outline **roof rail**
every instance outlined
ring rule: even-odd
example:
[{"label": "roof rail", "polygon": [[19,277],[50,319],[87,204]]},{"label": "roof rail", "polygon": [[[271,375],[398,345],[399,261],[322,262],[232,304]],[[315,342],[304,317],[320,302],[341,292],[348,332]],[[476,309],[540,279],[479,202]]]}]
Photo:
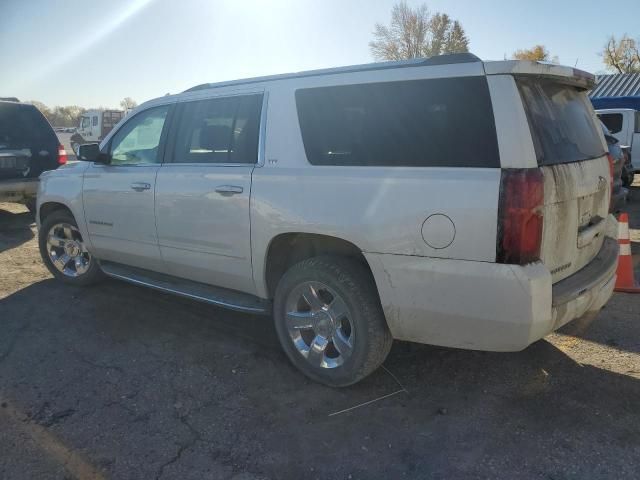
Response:
[{"label": "roof rail", "polygon": [[258,77],[215,83],[206,83],[192,87],[184,91],[183,93],[213,88],[250,84],[269,81],[327,75],[334,74],[381,70],[400,68],[430,66],[464,63],[482,62],[480,58],[470,53],[459,53],[457,54],[447,54],[430,57],[399,61],[381,62],[307,71],[292,73]]}]

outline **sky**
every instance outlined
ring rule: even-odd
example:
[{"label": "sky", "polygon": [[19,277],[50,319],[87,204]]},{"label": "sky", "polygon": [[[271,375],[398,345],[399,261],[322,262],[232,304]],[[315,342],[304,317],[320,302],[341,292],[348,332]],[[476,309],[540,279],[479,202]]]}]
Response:
[{"label": "sky", "polygon": [[[15,96],[22,100],[39,100],[50,106],[75,104],[85,107],[117,107],[124,97],[131,97],[139,103],[169,93],[177,93],[197,84],[256,76],[373,62],[368,46],[375,22],[388,23],[391,9],[396,0],[148,0],[0,0],[0,96]],[[427,5],[432,12],[444,12],[461,22],[470,40],[470,51],[485,60],[503,59],[514,51],[541,43],[563,63],[596,73],[605,71],[600,52],[609,35],[627,33],[636,38],[640,37],[640,0],[617,0],[613,11],[601,0],[540,0],[532,1],[502,0],[428,0]],[[409,5],[419,6],[424,1],[408,0]]]}]

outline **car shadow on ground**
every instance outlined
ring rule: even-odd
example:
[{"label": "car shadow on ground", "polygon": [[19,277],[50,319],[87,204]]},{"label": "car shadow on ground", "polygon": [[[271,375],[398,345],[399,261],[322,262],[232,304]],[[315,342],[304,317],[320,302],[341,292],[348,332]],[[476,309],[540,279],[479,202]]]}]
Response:
[{"label": "car shadow on ground", "polygon": [[32,229],[35,221],[33,215],[28,211],[16,213],[0,209],[0,253],[7,250],[18,246],[32,239],[34,236]]},{"label": "car shadow on ground", "polygon": [[32,421],[51,429],[72,447],[79,448],[112,478],[146,478],[154,476],[201,478],[211,475],[212,467],[220,479],[242,471],[274,477],[353,478],[456,477],[537,475],[555,478],[605,476],[615,471],[619,478],[635,475],[640,451],[640,382],[632,377],[578,363],[545,340],[517,353],[474,352],[397,342],[383,368],[355,386],[334,390],[307,380],[291,366],[279,347],[271,318],[234,313],[112,280],[91,288],[77,289],[46,279],[0,300],[0,381],[3,395]]}]

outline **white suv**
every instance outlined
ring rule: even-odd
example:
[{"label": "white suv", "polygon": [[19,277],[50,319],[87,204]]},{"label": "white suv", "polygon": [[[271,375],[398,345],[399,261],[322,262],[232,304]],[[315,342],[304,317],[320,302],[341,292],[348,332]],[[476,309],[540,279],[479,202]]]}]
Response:
[{"label": "white suv", "polygon": [[571,68],[532,62],[483,62],[470,53],[404,62],[382,63],[198,86],[179,94],[143,103],[99,144],[81,146],[78,163],[42,175],[38,197],[39,240],[43,261],[57,278],[76,285],[90,284],[105,275],[238,310],[272,315],[282,346],[293,363],[309,377],[335,387],[357,382],[381,365],[395,339],[470,349],[517,352],[573,319],[599,311],[613,293],[618,252],[615,220],[609,213],[611,177],[605,142],[585,92],[593,85],[593,76]]}]

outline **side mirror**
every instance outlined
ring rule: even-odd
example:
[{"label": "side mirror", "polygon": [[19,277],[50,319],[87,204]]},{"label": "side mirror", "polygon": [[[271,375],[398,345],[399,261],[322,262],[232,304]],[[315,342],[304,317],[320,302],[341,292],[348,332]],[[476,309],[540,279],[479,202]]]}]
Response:
[{"label": "side mirror", "polygon": [[605,138],[607,142],[607,144],[612,145],[613,145],[619,142],[618,141],[617,138],[613,137],[612,135],[606,134],[605,133]]},{"label": "side mirror", "polygon": [[110,155],[100,152],[99,145],[98,143],[90,143],[88,144],[83,144],[78,147],[77,156],[78,160],[96,162],[94,163],[109,164],[110,162]]}]

